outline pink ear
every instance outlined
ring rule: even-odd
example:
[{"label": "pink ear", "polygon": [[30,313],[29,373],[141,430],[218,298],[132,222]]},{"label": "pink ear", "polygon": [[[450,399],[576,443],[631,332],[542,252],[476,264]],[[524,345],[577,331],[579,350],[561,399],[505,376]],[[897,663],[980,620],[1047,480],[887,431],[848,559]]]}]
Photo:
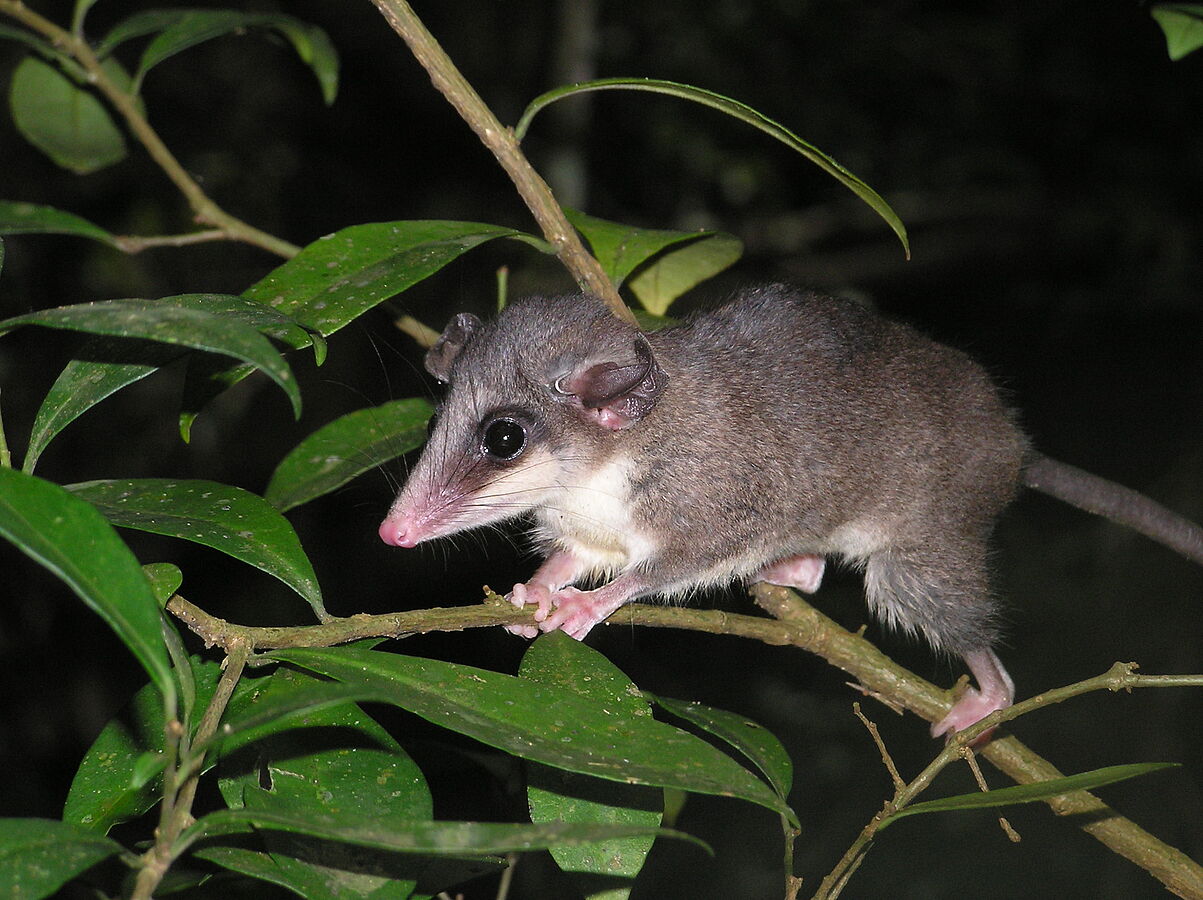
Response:
[{"label": "pink ear", "polygon": [[650,345],[642,334],[635,337],[636,363],[623,365],[613,362],[595,364],[582,372],[562,380],[558,387],[578,400],[585,415],[607,429],[617,431],[633,426],[652,409],[668,381],[667,376],[657,364]]}]

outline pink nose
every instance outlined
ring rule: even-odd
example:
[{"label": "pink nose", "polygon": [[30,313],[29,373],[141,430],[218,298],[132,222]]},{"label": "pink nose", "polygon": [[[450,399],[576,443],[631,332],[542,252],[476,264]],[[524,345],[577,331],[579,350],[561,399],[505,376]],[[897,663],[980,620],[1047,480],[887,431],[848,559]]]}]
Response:
[{"label": "pink nose", "polygon": [[379,534],[381,540],[390,545],[407,548],[413,548],[418,542],[411,529],[402,521],[389,518],[380,523]]}]

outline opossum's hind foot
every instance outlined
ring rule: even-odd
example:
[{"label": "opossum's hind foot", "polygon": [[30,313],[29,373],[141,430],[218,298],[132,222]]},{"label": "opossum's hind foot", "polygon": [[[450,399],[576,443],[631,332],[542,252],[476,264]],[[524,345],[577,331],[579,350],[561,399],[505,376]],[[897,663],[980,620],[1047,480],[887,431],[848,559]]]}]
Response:
[{"label": "opossum's hind foot", "polygon": [[[978,688],[968,687],[943,719],[931,726],[932,737],[951,734],[969,727],[994,711],[1011,706],[1014,696],[1014,686],[1012,680],[993,651],[985,649],[965,654],[964,659],[978,684]],[[981,743],[989,739],[992,729],[980,737],[975,743]]]},{"label": "opossum's hind foot", "polygon": [[793,588],[809,594],[817,591],[821,583],[825,569],[825,559],[822,555],[808,554],[800,554],[776,561],[767,565],[752,577],[751,581],[761,581],[776,585]]}]

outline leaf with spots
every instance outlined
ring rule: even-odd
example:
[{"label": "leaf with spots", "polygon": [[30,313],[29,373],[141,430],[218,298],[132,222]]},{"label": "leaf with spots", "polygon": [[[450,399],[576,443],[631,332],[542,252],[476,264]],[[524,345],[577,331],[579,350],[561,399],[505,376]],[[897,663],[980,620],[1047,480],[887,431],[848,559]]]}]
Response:
[{"label": "leaf with spots", "polygon": [[601,702],[557,686],[536,684],[527,679],[440,661],[344,647],[335,650],[303,649],[273,651],[272,656],[350,684],[379,687],[383,698],[432,722],[518,756],[560,768],[613,781],[677,788],[707,794],[737,797],[754,802],[794,819],[792,812],[765,784],[729,757],[695,736],[631,710],[620,695]]},{"label": "leaf with spots", "polygon": [[[248,802],[259,807],[281,802],[312,816],[348,815],[383,829],[403,830],[412,822],[429,821],[433,814],[432,797],[421,770],[388,732],[351,700],[348,686],[323,681],[307,673],[280,667],[267,678],[258,678],[255,691],[237,693],[228,710],[223,736],[214,748],[223,757],[219,787],[229,807],[241,808]],[[287,887],[312,900],[366,897],[381,900],[408,898],[421,867],[412,860],[341,843],[323,842],[275,830],[261,834],[267,853],[249,856],[235,848],[209,848],[201,856],[236,871],[258,870],[250,874]],[[268,793],[256,790],[259,786],[271,786]]]},{"label": "leaf with spots", "polygon": [[30,900],[51,896],[62,886],[97,863],[123,850],[120,844],[75,825],[55,820],[24,818],[0,818],[0,896]]},{"label": "leaf with spots", "polygon": [[354,411],[322,427],[306,438],[284,458],[273,473],[265,493],[265,498],[279,509],[285,511],[336,489],[363,472],[376,467],[420,446],[426,438],[426,425],[434,409],[423,399],[411,398],[389,402],[377,407]]},{"label": "leaf with spots", "polygon": [[263,498],[237,487],[201,480],[140,479],[132,480],[102,480],[72,485],[67,490],[92,504],[114,525],[175,537],[209,546],[266,572],[290,586],[309,602],[320,619],[327,619],[315,573],[290,523]]},{"label": "leaf with spots", "polygon": [[[538,823],[559,821],[653,827],[660,826],[663,816],[664,792],[643,784],[615,784],[535,763],[527,763],[527,798],[532,821]],[[651,706],[633,682],[602,654],[558,631],[531,643],[520,665],[520,676],[540,684],[575,693],[601,707],[619,706],[628,717],[651,719]],[[654,835],[635,835],[595,843],[552,848],[550,852],[558,865],[575,880],[583,895],[600,900],[619,900],[628,896],[632,881],[642,868],[654,842]]]},{"label": "leaf with spots", "polygon": [[416,220],[353,225],[313,242],[244,292],[244,296],[298,319],[327,336],[340,329],[370,309],[430,276],[469,250],[494,238],[511,237],[546,249],[546,244],[515,229],[480,223],[436,220]]}]

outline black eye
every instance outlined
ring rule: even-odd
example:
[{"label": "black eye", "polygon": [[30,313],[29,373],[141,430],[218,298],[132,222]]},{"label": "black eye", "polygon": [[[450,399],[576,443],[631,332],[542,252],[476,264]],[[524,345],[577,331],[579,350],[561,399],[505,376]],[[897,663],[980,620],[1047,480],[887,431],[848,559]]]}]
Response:
[{"label": "black eye", "polygon": [[488,455],[504,460],[513,459],[522,451],[526,443],[527,436],[524,428],[514,420],[502,418],[492,422],[485,430],[483,438],[483,448]]}]

